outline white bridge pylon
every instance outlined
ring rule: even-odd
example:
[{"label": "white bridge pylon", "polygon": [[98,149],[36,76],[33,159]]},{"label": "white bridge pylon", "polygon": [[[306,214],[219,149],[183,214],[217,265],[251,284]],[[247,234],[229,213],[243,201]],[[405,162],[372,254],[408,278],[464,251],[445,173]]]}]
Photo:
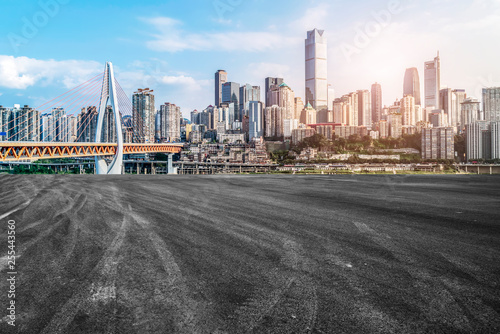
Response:
[{"label": "white bridge pylon", "polygon": [[114,119],[117,144],[116,152],[114,157],[110,164],[107,163],[104,157],[98,156],[95,157],[96,174],[122,174],[123,158],[123,145],[122,122],[118,105],[113,67],[112,62],[107,62],[105,68],[98,115],[98,120],[96,132],[96,143],[101,143],[104,120],[108,103],[109,102],[112,108]]}]

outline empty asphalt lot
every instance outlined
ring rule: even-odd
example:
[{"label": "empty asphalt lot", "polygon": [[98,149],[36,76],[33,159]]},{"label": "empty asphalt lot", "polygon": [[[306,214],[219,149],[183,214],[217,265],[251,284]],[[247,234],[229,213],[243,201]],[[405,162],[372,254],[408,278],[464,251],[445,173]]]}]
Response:
[{"label": "empty asphalt lot", "polygon": [[[500,176],[312,176],[21,176],[0,175],[0,333],[367,333],[500,333]],[[6,323],[9,287],[6,280],[7,222],[10,218],[16,225],[17,272],[15,329]]]}]

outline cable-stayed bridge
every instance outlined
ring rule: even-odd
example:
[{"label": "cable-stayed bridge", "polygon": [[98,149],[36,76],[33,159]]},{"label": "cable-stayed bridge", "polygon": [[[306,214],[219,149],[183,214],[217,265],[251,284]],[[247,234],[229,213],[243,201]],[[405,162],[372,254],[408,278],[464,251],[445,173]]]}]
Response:
[{"label": "cable-stayed bridge", "polygon": [[11,161],[41,159],[96,157],[96,174],[121,174],[123,170],[123,155],[157,153],[167,153],[171,159],[171,154],[180,152],[183,144],[163,143],[155,143],[154,116],[140,111],[144,108],[133,108],[132,103],[114,76],[113,65],[107,62],[104,72],[36,108],[25,107],[12,110],[0,107],[0,161]]}]

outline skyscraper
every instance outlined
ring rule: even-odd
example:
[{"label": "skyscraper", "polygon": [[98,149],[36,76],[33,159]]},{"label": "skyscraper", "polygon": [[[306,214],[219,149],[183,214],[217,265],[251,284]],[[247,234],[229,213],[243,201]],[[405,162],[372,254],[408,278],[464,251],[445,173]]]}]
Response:
[{"label": "skyscraper", "polygon": [[482,120],[482,116],[480,110],[480,103],[477,99],[473,98],[468,98],[461,103],[461,114],[460,121],[461,129],[464,129],[466,125],[470,124],[477,121]]},{"label": "skyscraper", "polygon": [[460,113],[461,109],[460,104],[465,100],[466,96],[465,90],[453,90],[449,88],[445,88],[440,90],[439,101],[439,109],[442,109],[447,116],[447,122],[449,126],[453,127],[457,127],[460,122]]},{"label": "skyscraper", "polygon": [[284,108],[284,112],[283,119],[293,119],[295,112],[295,95],[293,91],[286,83],[282,83],[281,85],[272,87],[269,93],[269,100],[270,106],[276,105],[282,108]]},{"label": "skyscraper", "polygon": [[260,101],[260,86],[253,86],[249,84],[247,84],[240,87],[239,102],[239,108],[241,116],[241,120],[248,112],[247,107],[247,103],[251,101]]},{"label": "skyscraper", "polygon": [[249,142],[260,137],[263,137],[263,106],[262,102],[258,101],[251,101],[248,103],[249,107]]},{"label": "skyscraper", "polygon": [[358,125],[361,126],[371,127],[372,123],[371,122],[372,115],[371,114],[371,99],[370,92],[367,90],[359,90],[357,91],[358,99]]},{"label": "skyscraper", "polygon": [[132,95],[133,107],[133,117],[134,139],[135,143],[153,143],[155,135],[155,98],[153,94],[153,90],[147,89],[139,89]]},{"label": "skyscraper", "polygon": [[484,119],[491,122],[496,121],[500,121],[500,87],[493,88],[484,88],[482,91],[483,99],[483,103]]},{"label": "skyscraper", "polygon": [[219,107],[222,102],[222,85],[227,82],[227,72],[223,70],[218,70],[215,74],[215,107]]},{"label": "skyscraper", "polygon": [[222,89],[222,102],[230,104],[230,103],[234,103],[234,114],[232,117],[234,122],[235,121],[241,121],[239,110],[239,105],[240,85],[237,83],[231,82],[227,82],[223,84]]},{"label": "skyscraper", "polygon": [[382,92],[381,85],[378,83],[374,83],[371,88],[371,107],[372,113],[371,117],[372,119],[372,123],[375,123],[380,121],[381,120],[382,108]]},{"label": "skyscraper", "polygon": [[421,101],[420,86],[419,76],[417,68],[413,67],[414,68],[408,68],[405,73],[404,80],[403,91],[403,95],[412,95],[415,99],[415,105],[421,105]]},{"label": "skyscraper", "polygon": [[476,121],[466,125],[466,156],[467,161],[471,160],[482,159],[490,159],[491,143],[491,123],[487,121]]},{"label": "skyscraper", "polygon": [[401,101],[400,107],[401,105],[402,125],[405,126],[412,126],[416,125],[415,108],[415,98],[411,95],[405,95]]},{"label": "skyscraper", "polygon": [[305,41],[305,85],[306,97],[305,104],[310,103],[315,110],[320,111],[324,109],[328,109],[328,94],[327,71],[327,40],[323,29],[321,30],[316,29],[307,32],[307,38]]},{"label": "skyscraper", "polygon": [[268,107],[272,105],[268,97],[269,92],[273,86],[277,86],[281,85],[284,81],[284,79],[282,78],[277,78],[267,77],[265,80],[265,99],[266,107]]},{"label": "skyscraper", "polygon": [[439,106],[440,77],[440,62],[439,51],[437,55],[432,61],[425,62],[424,80],[425,80],[424,86],[425,94],[425,107],[433,107],[438,108]]}]

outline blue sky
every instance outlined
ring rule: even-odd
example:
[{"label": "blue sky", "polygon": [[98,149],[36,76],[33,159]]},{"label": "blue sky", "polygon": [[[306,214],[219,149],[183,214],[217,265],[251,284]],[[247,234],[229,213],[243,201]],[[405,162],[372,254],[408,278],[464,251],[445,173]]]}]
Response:
[{"label": "blue sky", "polygon": [[325,29],[328,37],[328,76],[337,96],[359,89],[368,89],[376,81],[382,84],[384,103],[389,104],[401,97],[403,77],[406,67],[418,67],[423,86],[423,62],[433,58],[439,48],[442,62],[442,85],[452,88],[465,88],[468,95],[477,96],[483,86],[500,86],[500,67],[498,63],[500,32],[500,0],[453,1],[449,0],[328,1],[312,0],[277,0],[149,1],[145,4],[137,1],[52,0],[32,1],[3,0],[0,7],[0,104],[10,106],[16,103],[37,106],[87,80],[103,70],[105,61],[112,61],[115,66],[117,79],[128,94],[139,88],[155,88],[157,108],[165,101],[180,105],[185,116],[193,109],[203,109],[214,101],[213,75],[217,69],[227,69],[231,81],[262,86],[266,76],[282,76],[298,96],[304,97],[304,41],[307,31],[314,28]]}]

